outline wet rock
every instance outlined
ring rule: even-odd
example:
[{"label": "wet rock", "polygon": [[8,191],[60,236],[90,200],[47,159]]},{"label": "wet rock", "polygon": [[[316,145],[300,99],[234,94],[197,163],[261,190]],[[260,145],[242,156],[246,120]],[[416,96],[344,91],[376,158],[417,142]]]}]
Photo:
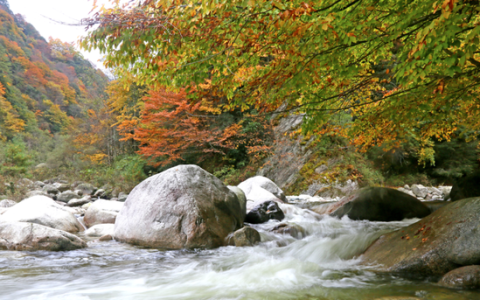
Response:
[{"label": "wet rock", "polygon": [[474,173],[458,180],[453,186],[450,193],[450,200],[455,201],[467,198],[474,197],[480,197],[480,171],[475,173]]},{"label": "wet rock", "polygon": [[118,214],[124,205],[124,203],[122,202],[103,200],[96,200],[92,205],[88,207],[84,217],[84,221],[85,225],[89,228],[95,225],[100,224],[114,224]]},{"label": "wet rock", "polygon": [[18,203],[0,216],[0,222],[28,222],[38,224],[57,229],[73,233],[83,231],[83,226],[78,221],[72,212],[72,211],[55,203],[55,201],[47,197],[41,196],[34,196]]},{"label": "wet rock", "polygon": [[229,235],[226,239],[228,245],[233,245],[237,247],[253,246],[257,244],[262,240],[258,231],[248,226],[246,226],[242,228]]},{"label": "wet rock", "polygon": [[412,192],[418,197],[425,198],[429,192],[428,188],[420,184],[413,184],[411,188]]},{"label": "wet rock", "polygon": [[242,216],[245,215],[235,194],[228,189],[219,179],[197,166],[193,165],[179,165],[147,179],[135,187],[130,194],[115,223],[114,236],[116,240],[147,247],[172,249],[189,248],[214,248],[224,245],[224,240],[227,235],[243,226]]},{"label": "wet rock", "polygon": [[[254,187],[259,187],[269,192],[282,201],[282,202],[286,202],[286,197],[284,193],[274,182],[267,178],[262,176],[255,176],[244,181],[237,186],[243,190],[248,200],[254,193]],[[264,200],[270,200],[269,198]]]},{"label": "wet rock", "polygon": [[68,202],[67,206],[72,207],[83,206],[83,205],[91,202],[91,197],[89,196],[85,196],[85,197],[78,199],[73,199]]},{"label": "wet rock", "polygon": [[306,236],[305,230],[300,226],[292,224],[289,224],[283,223],[274,227],[271,231],[275,233],[292,236],[293,238],[300,239]]},{"label": "wet rock", "polygon": [[266,222],[271,219],[282,220],[286,217],[283,212],[275,201],[267,201],[258,205],[248,212],[245,218],[245,222],[253,224],[258,224]]},{"label": "wet rock", "polygon": [[439,282],[440,285],[451,288],[476,289],[480,288],[480,265],[470,265],[472,266],[467,266],[455,269],[449,272],[443,276]]},{"label": "wet rock", "polygon": [[37,224],[24,222],[0,222],[0,249],[5,250],[30,251],[42,250],[53,251],[64,251],[73,250],[86,247],[86,243],[76,236],[67,232]]},{"label": "wet rock", "polygon": [[63,192],[58,195],[57,196],[57,201],[61,201],[67,203],[71,200],[73,199],[77,199],[81,198],[78,194],[70,190],[68,190]]},{"label": "wet rock", "polygon": [[451,203],[439,209],[416,223],[397,231],[382,236],[367,249],[363,256],[365,264],[379,264],[383,266],[379,270],[409,274],[416,274],[420,276],[442,275],[460,266],[480,264],[480,207],[480,197],[461,200]]},{"label": "wet rock", "polygon": [[85,231],[85,235],[87,236],[94,237],[98,237],[106,235],[112,235],[113,237],[114,229],[114,224],[99,224],[91,227],[87,230]]},{"label": "wet rock", "polygon": [[113,240],[113,236],[109,234],[105,235],[104,235],[99,238],[98,241],[109,241]]},{"label": "wet rock", "polygon": [[125,202],[128,196],[126,193],[122,192],[120,192],[118,196],[118,200],[117,201],[121,202]]},{"label": "wet rock", "polygon": [[247,200],[246,204],[247,212],[248,213],[249,212],[255,207],[265,202],[272,201],[279,203],[284,203],[284,202],[268,191],[258,186],[253,186],[251,190],[250,189],[250,194],[246,196]]},{"label": "wet rock", "polygon": [[17,203],[15,201],[6,199],[5,200],[1,200],[0,203],[0,208],[8,208],[13,206]]},{"label": "wet rock", "polygon": [[409,195],[394,189],[379,187],[372,187],[359,190],[357,193],[346,197],[331,206],[330,209],[337,208],[329,215],[341,218],[346,215],[351,219],[356,220],[385,221],[395,221],[402,220],[406,218],[421,218],[430,214],[430,210],[427,206],[417,199]]},{"label": "wet rock", "polygon": [[94,195],[95,191],[96,193],[97,188],[96,188],[92,185],[88,183],[81,183],[77,185],[75,189],[76,190],[81,192],[81,195]]}]

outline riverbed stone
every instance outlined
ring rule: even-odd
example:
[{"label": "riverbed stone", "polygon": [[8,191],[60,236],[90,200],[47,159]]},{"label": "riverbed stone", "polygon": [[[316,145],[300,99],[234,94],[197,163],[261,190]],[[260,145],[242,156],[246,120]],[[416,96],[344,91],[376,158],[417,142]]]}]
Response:
[{"label": "riverbed stone", "polygon": [[59,191],[54,185],[50,184],[46,184],[43,188],[43,191],[49,194],[57,195],[59,192]]},{"label": "riverbed stone", "polygon": [[300,225],[290,224],[282,223],[272,228],[272,232],[285,235],[289,235],[297,239],[300,239],[306,236],[306,232],[305,231]]},{"label": "riverbed stone", "polygon": [[266,222],[269,220],[273,219],[281,221],[286,217],[276,201],[267,201],[258,205],[248,212],[245,218],[245,222],[253,224],[258,224]]},{"label": "riverbed stone", "polygon": [[480,265],[472,265],[470,266],[466,266],[459,268],[453,270],[444,275],[439,282],[440,285],[451,288],[476,289],[480,288]]},{"label": "riverbed stone", "polygon": [[125,202],[128,196],[129,195],[123,192],[120,192],[118,196],[118,200],[117,201],[121,202]]},{"label": "riverbed stone", "polygon": [[26,198],[30,198],[34,196],[43,196],[51,198],[51,195],[50,195],[46,192],[42,190],[32,190],[34,191],[30,191],[26,193]]},{"label": "riverbed stone", "polygon": [[259,186],[253,186],[248,195],[246,195],[247,201],[246,203],[247,213],[249,212],[255,207],[265,202],[268,202],[273,201],[279,203],[284,203],[284,202],[273,194]]},{"label": "riverbed stone", "polygon": [[118,214],[123,207],[125,203],[116,201],[102,200],[97,200],[87,209],[84,217],[84,221],[85,225],[89,228],[95,225],[100,224],[114,224]]},{"label": "riverbed stone", "polygon": [[71,200],[73,199],[77,199],[81,198],[78,194],[70,190],[68,190],[63,192],[58,195],[57,196],[57,201],[59,201],[67,203]]},{"label": "riverbed stone", "polygon": [[409,195],[394,189],[379,187],[370,187],[359,190],[355,194],[345,197],[340,201],[331,206],[331,209],[338,207],[329,215],[341,218],[341,217],[346,216],[353,220],[386,221],[398,221],[407,218],[421,218],[430,214],[430,209],[423,203],[417,199]]},{"label": "riverbed stone", "polygon": [[107,234],[102,236],[97,240],[100,241],[109,241],[113,240],[113,236],[111,234]]},{"label": "riverbed stone", "polygon": [[34,223],[61,230],[73,233],[79,232],[84,230],[83,226],[78,221],[70,209],[58,205],[55,201],[50,198],[42,196],[34,196],[18,203],[0,216],[0,222],[27,222]]},{"label": "riverbed stone", "polygon": [[231,191],[216,177],[195,165],[179,165],[146,179],[132,190],[127,199],[124,207],[120,212],[115,223],[114,236],[116,240],[147,247],[169,249],[194,248],[214,248],[224,245],[224,241],[228,234],[242,227],[245,213],[242,209],[236,195]]},{"label": "riverbed stone", "polygon": [[16,205],[16,202],[12,200],[4,199],[6,200],[1,200],[0,203],[0,208],[8,208],[13,206]]},{"label": "riverbed stone", "polygon": [[[248,179],[239,184],[238,187],[243,190],[247,198],[250,199],[250,195],[254,193],[253,187],[259,187],[269,192],[279,199],[283,202],[286,202],[286,197],[283,191],[271,180],[265,177],[261,176],[256,176]],[[270,200],[269,198],[265,200]]]},{"label": "riverbed stone", "polygon": [[421,276],[442,275],[460,266],[480,264],[480,197],[460,200],[449,204],[437,210],[420,221],[402,229],[382,236],[369,247],[362,256],[364,264],[382,265],[378,270]]},{"label": "riverbed stone", "polygon": [[226,239],[227,239],[227,244],[229,245],[233,245],[237,247],[253,246],[257,244],[261,241],[261,237],[258,231],[251,227],[247,226],[246,226],[242,228],[229,235]]},{"label": "riverbed stone", "polygon": [[92,201],[90,196],[87,195],[79,199],[70,199],[72,200],[68,201],[67,206],[71,207],[75,207],[82,206],[85,204],[89,203]]},{"label": "riverbed stone", "polygon": [[418,197],[422,198],[426,198],[426,197],[429,192],[428,188],[420,184],[413,184],[411,188],[412,192]]},{"label": "riverbed stone", "polygon": [[76,236],[67,232],[38,224],[23,222],[0,222],[0,250],[6,250],[29,251],[45,250],[50,251],[65,251],[78,249],[86,247],[86,243]]},{"label": "riverbed stone", "polygon": [[106,235],[112,235],[113,237],[114,229],[114,224],[100,224],[90,227],[87,231],[86,229],[85,234],[86,236],[95,237],[100,237]]},{"label": "riverbed stone", "polygon": [[87,183],[79,183],[75,188],[76,191],[80,191],[81,193],[81,195],[94,195],[94,194],[96,191],[98,189],[91,184]]}]

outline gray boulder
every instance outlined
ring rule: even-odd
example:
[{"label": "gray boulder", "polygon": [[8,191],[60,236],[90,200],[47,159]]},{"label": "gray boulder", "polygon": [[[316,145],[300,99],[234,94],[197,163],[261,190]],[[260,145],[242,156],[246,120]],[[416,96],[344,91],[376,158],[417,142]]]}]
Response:
[{"label": "gray boulder", "polygon": [[415,274],[424,276],[437,275],[442,275],[461,266],[480,264],[480,222],[480,197],[461,200],[451,203],[437,210],[420,221],[402,229],[382,236],[369,247],[363,255],[364,264],[383,265],[379,270],[409,274]]},{"label": "gray boulder", "polygon": [[467,266],[452,270],[443,276],[439,282],[440,285],[451,288],[476,289],[480,288],[480,265],[470,265],[472,266]]},{"label": "gray boulder", "polygon": [[81,198],[78,194],[70,190],[66,190],[68,191],[64,191],[58,195],[57,196],[57,201],[59,201],[67,203],[71,200],[73,199],[77,199]]},{"label": "gray boulder", "polygon": [[67,232],[37,224],[24,222],[0,222],[0,249],[5,250],[30,251],[42,250],[53,251],[64,251],[73,250],[86,247],[86,243],[76,236]]},{"label": "gray boulder", "polygon": [[421,218],[430,214],[430,209],[423,203],[417,199],[409,195],[394,189],[379,187],[372,187],[359,190],[355,194],[345,197],[340,201],[332,205],[332,208],[338,207],[329,215],[341,218],[346,215],[351,219],[356,220],[385,221],[395,221],[402,220],[406,218]]},{"label": "gray boulder", "polygon": [[247,206],[247,213],[251,211],[253,208],[265,202],[272,201],[279,203],[284,203],[284,202],[273,194],[266,190],[258,186],[253,186],[250,190],[250,194],[246,195],[247,201],[246,208]]},{"label": "gray boulder", "polygon": [[258,205],[248,212],[245,218],[245,222],[253,224],[258,224],[266,222],[272,219],[279,220],[279,221],[284,220],[285,216],[283,212],[280,208],[277,202],[273,201],[267,201]]},{"label": "gray boulder", "polygon": [[43,191],[49,194],[51,194],[55,195],[59,193],[59,191],[54,185],[50,184],[46,184],[43,188]]},{"label": "gray boulder", "polygon": [[245,213],[242,209],[236,195],[232,192],[216,177],[195,165],[179,165],[147,179],[135,187],[129,195],[124,207],[120,212],[115,223],[114,236],[116,240],[152,248],[176,249],[187,248],[214,248],[224,245],[224,241],[228,234],[243,226],[243,217]]},{"label": "gray boulder", "polygon": [[26,222],[38,224],[57,229],[73,233],[85,230],[73,214],[72,211],[55,203],[52,199],[42,196],[34,196],[18,203],[14,206],[10,208],[0,216],[0,222]]},{"label": "gray boulder", "polygon": [[85,196],[85,197],[78,199],[73,199],[69,201],[68,200],[67,206],[72,207],[74,207],[83,206],[83,205],[91,202],[91,196]]},{"label": "gray boulder", "polygon": [[[254,193],[254,187],[259,187],[269,192],[279,199],[283,202],[286,202],[286,197],[284,193],[274,182],[267,178],[262,176],[255,176],[244,181],[237,186],[243,190],[247,198],[250,199],[251,194]],[[269,198],[265,200],[270,200]]]},{"label": "gray boulder", "polygon": [[52,185],[57,188],[59,192],[64,192],[70,189],[70,185],[65,183],[56,182]]},{"label": "gray boulder", "polygon": [[88,207],[84,217],[84,221],[85,225],[89,228],[95,225],[100,224],[114,224],[118,214],[124,205],[124,203],[115,201],[101,200],[96,200],[92,205]]},{"label": "gray boulder", "polygon": [[113,236],[114,228],[114,224],[99,224],[91,227],[87,230],[85,231],[85,235],[91,237],[100,237],[105,235],[109,235]]}]

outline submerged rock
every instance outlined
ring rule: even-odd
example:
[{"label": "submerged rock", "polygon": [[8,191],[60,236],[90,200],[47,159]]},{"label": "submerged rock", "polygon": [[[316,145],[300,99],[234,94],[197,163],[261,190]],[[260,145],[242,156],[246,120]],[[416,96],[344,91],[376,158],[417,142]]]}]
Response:
[{"label": "submerged rock", "polygon": [[266,222],[271,219],[282,220],[286,217],[283,212],[275,201],[267,201],[260,204],[255,207],[247,214],[244,221],[253,224],[258,224]]},{"label": "submerged rock", "polygon": [[274,227],[271,231],[275,233],[286,235],[289,235],[297,239],[300,239],[306,236],[306,233],[304,229],[300,226],[292,224],[287,224],[283,223]]},{"label": "submerged rock", "polygon": [[86,243],[76,236],[67,232],[36,224],[24,222],[0,222],[0,249],[5,250],[30,251],[42,250],[53,251],[62,251],[73,250],[86,247]]},{"label": "submerged rock", "polygon": [[35,196],[30,198],[29,198],[22,201],[10,208],[0,216],[0,222],[27,222],[34,223],[61,230],[73,233],[83,231],[83,227],[75,217],[70,209],[61,206],[50,198],[43,196]]},{"label": "submerged rock", "polygon": [[98,224],[114,224],[118,214],[123,207],[124,203],[120,202],[104,200],[97,200],[91,205],[87,208],[84,218],[84,222],[87,227],[91,227]]},{"label": "submerged rock", "polygon": [[356,220],[385,221],[398,221],[407,218],[421,218],[430,214],[430,209],[423,203],[417,199],[409,195],[394,189],[379,187],[371,187],[363,189],[352,195],[344,198],[340,201],[332,205],[329,209],[334,211],[329,215],[339,217],[347,216],[351,219]]},{"label": "submerged rock", "polygon": [[402,229],[382,236],[369,247],[363,255],[363,264],[381,264],[383,266],[379,269],[384,271],[405,273],[410,275],[414,274],[422,276],[437,275],[442,275],[449,271],[464,265],[480,264],[480,197],[456,201],[437,210],[420,221]]},{"label": "submerged rock", "polygon": [[214,248],[224,245],[224,239],[230,233],[243,226],[243,218],[245,214],[236,195],[225,186],[219,179],[197,166],[193,165],[179,165],[147,179],[135,187],[129,195],[115,223],[114,238],[119,241],[154,248],[178,249],[185,248]]}]

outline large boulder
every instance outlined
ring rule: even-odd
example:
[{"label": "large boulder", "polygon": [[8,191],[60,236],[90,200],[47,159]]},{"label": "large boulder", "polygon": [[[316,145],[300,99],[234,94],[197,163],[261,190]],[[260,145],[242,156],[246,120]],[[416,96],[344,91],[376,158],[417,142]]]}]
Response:
[{"label": "large boulder", "polygon": [[86,247],[86,243],[76,236],[67,232],[37,224],[24,222],[0,222],[0,250],[6,250],[29,251],[43,250],[52,251],[62,251],[73,250]]},{"label": "large boulder", "polygon": [[127,198],[124,208],[120,212],[115,223],[114,236],[116,240],[152,248],[176,249],[185,248],[212,248],[224,245],[224,241],[228,234],[242,227],[245,214],[235,194],[228,189],[219,179],[197,166],[193,165],[180,165],[148,178],[134,188]]},{"label": "large boulder", "polygon": [[450,200],[455,201],[467,198],[474,197],[480,197],[480,171],[479,171],[458,180],[453,186],[450,193]]},{"label": "large boulder", "polygon": [[239,188],[235,186],[227,186],[229,190],[233,192],[236,196],[241,208],[241,212],[245,212],[245,214],[243,217],[244,220],[247,210],[247,201],[244,191]]},{"label": "large boulder", "polygon": [[[262,176],[255,176],[244,181],[237,186],[243,190],[247,198],[250,199],[250,196],[255,193],[254,187],[259,187],[269,192],[282,201],[282,202],[286,202],[286,197],[284,193],[274,182],[267,178]],[[271,200],[270,198],[266,200]]]},{"label": "large boulder", "polygon": [[363,255],[363,263],[368,264],[383,265],[379,270],[429,276],[430,275],[441,275],[460,266],[480,264],[480,197],[456,201],[437,210],[420,221],[402,229],[382,236],[369,247]]},{"label": "large boulder", "polygon": [[451,288],[477,289],[480,288],[480,265],[472,265],[471,266],[467,266],[452,270],[443,276],[439,282],[440,285]]},{"label": "large boulder", "polygon": [[73,214],[71,209],[61,206],[50,198],[43,196],[34,196],[18,203],[14,206],[10,208],[0,216],[0,222],[25,222],[34,223],[69,232],[74,233],[85,230],[82,225]]},{"label": "large boulder", "polygon": [[83,219],[85,224],[89,228],[98,224],[114,224],[118,214],[125,204],[122,202],[103,200],[97,200],[90,206],[88,208]]},{"label": "large boulder", "polygon": [[266,222],[272,219],[279,220],[279,221],[284,220],[285,216],[283,212],[280,208],[277,202],[273,201],[267,201],[258,205],[248,212],[245,218],[245,222],[253,224],[258,224]]},{"label": "large boulder", "polygon": [[385,221],[395,221],[402,220],[406,218],[421,218],[430,214],[430,210],[427,206],[417,199],[409,195],[394,189],[379,187],[372,187],[359,190],[357,193],[346,197],[331,207],[336,209],[329,215],[339,217],[347,216],[351,219],[356,220]]}]

